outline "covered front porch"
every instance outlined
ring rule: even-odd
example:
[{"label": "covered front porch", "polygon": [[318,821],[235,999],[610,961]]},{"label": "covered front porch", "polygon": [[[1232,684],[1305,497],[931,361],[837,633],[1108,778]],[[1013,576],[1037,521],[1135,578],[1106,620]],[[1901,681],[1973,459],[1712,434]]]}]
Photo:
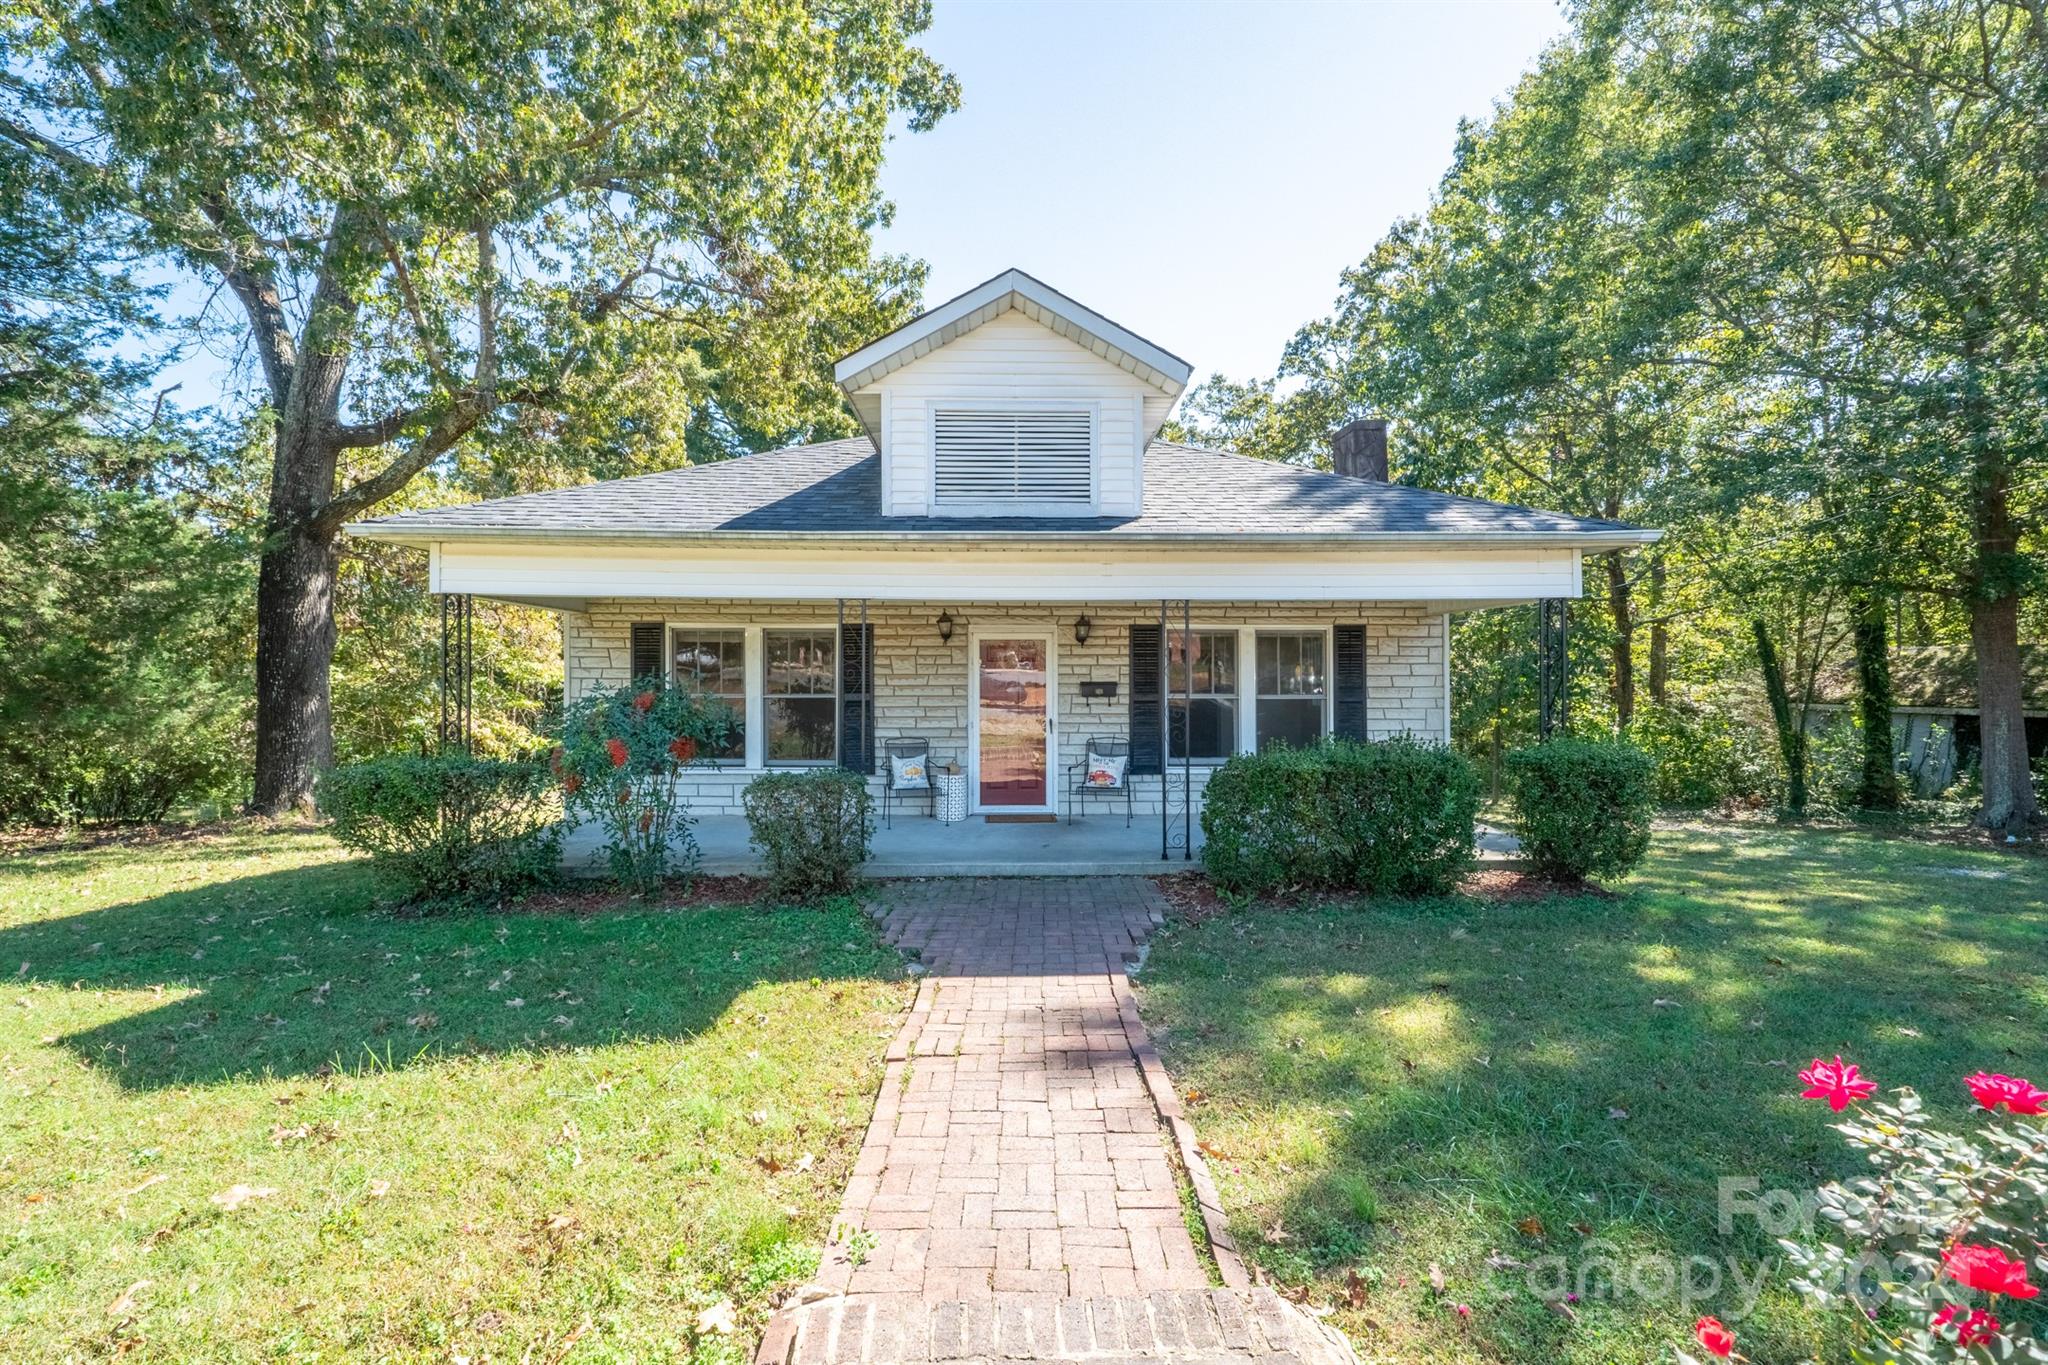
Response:
[{"label": "covered front porch", "polygon": [[[974,877],[1116,875],[1155,875],[1200,867],[1200,824],[1193,829],[1193,850],[1163,841],[1158,816],[1126,826],[1122,814],[1093,816],[1070,823],[1001,823],[978,817],[947,824],[920,813],[899,815],[889,826],[877,824],[865,873],[871,877]],[[743,817],[712,815],[699,818],[693,830],[703,857],[699,870],[706,875],[750,875],[760,872]],[[564,864],[573,876],[603,873],[602,835],[594,826],[572,830],[564,844]],[[1480,861],[1497,865],[1516,859],[1520,845],[1504,831],[1482,825],[1479,835]]]}]

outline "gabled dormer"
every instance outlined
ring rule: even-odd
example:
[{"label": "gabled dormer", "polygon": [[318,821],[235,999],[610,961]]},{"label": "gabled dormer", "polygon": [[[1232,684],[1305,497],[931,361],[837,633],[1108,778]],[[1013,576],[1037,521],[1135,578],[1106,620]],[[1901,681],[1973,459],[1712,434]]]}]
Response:
[{"label": "gabled dormer", "polygon": [[1144,509],[1144,450],[1161,427],[1192,373],[1186,362],[1014,268],[949,301],[838,362],[834,372],[880,454],[882,512],[902,516],[1135,516]]}]

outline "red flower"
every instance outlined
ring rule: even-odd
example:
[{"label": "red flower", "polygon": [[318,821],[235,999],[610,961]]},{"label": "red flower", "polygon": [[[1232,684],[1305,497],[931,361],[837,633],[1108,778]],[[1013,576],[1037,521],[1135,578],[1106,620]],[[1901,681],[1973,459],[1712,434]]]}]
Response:
[{"label": "red flower", "polygon": [[551,750],[549,761],[551,771],[559,777],[561,773],[564,751],[562,747],[558,745]]},{"label": "red flower", "polygon": [[640,815],[638,823],[638,829],[640,833],[645,834],[650,830],[654,812],[647,810]]},{"label": "red flower", "polygon": [[1830,1062],[1815,1058],[1808,1068],[1799,1072],[1799,1079],[1810,1087],[1802,1093],[1802,1098],[1825,1100],[1833,1111],[1840,1112],[1851,1104],[1865,1099],[1877,1089],[1876,1083],[1860,1079],[1857,1065],[1844,1063],[1839,1054]]},{"label": "red flower", "polygon": [[689,737],[678,737],[669,744],[668,751],[679,763],[688,763],[694,758],[696,751],[696,741]]},{"label": "red flower", "polygon": [[633,704],[638,711],[644,713],[650,710],[654,703],[655,695],[652,691],[643,691],[635,696]]},{"label": "red flower", "polygon": [[1694,1335],[1700,1347],[1712,1355],[1722,1358],[1729,1358],[1734,1351],[1735,1341],[1731,1332],[1715,1317],[1707,1316],[1699,1319],[1694,1326]]},{"label": "red flower", "polygon": [[2000,1327],[2000,1321],[1982,1308],[1974,1309],[1960,1321],[1956,1321],[1960,1309],[1958,1305],[1946,1305],[1934,1318],[1931,1325],[1936,1328],[1953,1325],[1957,1332],[1957,1344],[1966,1347],[1994,1340]]},{"label": "red flower", "polygon": [[2004,1253],[1993,1247],[1966,1243],[1944,1253],[1944,1271],[1950,1278],[1971,1288],[1991,1294],[2005,1294],[2016,1298],[2031,1299],[2039,1294],[2039,1288],[2027,1283],[2025,1262],[2006,1258]]},{"label": "red flower", "polygon": [[575,773],[570,773],[563,780],[563,789],[565,793],[573,795],[582,785],[582,777]]},{"label": "red flower", "polygon": [[2048,1092],[2035,1087],[2027,1079],[1980,1072],[1965,1079],[1965,1084],[1979,1105],[1988,1111],[1995,1111],[2002,1104],[2014,1115],[2040,1115],[2048,1105]]},{"label": "red flower", "polygon": [[622,767],[627,763],[628,757],[627,747],[621,738],[613,737],[606,741],[605,746],[609,754],[614,767]]}]

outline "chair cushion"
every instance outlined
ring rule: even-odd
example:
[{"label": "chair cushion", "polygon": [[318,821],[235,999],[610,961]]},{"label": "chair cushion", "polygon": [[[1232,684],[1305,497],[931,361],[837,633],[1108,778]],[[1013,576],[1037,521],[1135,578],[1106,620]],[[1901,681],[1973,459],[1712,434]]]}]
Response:
[{"label": "chair cushion", "polygon": [[891,785],[895,790],[921,790],[929,787],[928,766],[928,755],[922,752],[905,755],[890,754],[889,758]]},{"label": "chair cushion", "polygon": [[1087,754],[1084,769],[1084,786],[1118,790],[1122,787],[1129,758],[1125,755],[1112,756],[1099,754],[1091,750]]}]

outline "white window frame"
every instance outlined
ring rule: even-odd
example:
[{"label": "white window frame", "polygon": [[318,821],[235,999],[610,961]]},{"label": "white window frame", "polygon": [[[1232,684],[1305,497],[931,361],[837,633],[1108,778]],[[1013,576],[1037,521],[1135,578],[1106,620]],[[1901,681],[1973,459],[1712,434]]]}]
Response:
[{"label": "white window frame", "polygon": [[1323,642],[1325,681],[1319,738],[1327,738],[1333,733],[1334,715],[1334,625],[1306,623],[1293,627],[1279,622],[1247,628],[1240,647],[1250,649],[1252,687],[1249,691],[1251,715],[1240,726],[1240,752],[1256,753],[1258,749],[1257,704],[1260,699],[1257,678],[1256,638],[1260,635],[1320,636]]},{"label": "white window frame", "polygon": [[[924,425],[928,459],[924,491],[928,514],[935,517],[971,517],[1096,516],[1101,502],[1102,426],[1102,402],[1086,400],[927,399]],[[941,411],[1011,413],[1085,413],[1089,422],[1089,496],[1087,501],[1001,502],[955,502],[941,506],[938,496],[937,414]]]},{"label": "white window frame", "polygon": [[742,643],[742,718],[744,747],[741,758],[707,758],[707,763],[720,770],[746,770],[751,764],[757,737],[754,722],[756,686],[756,642],[751,638],[747,627],[731,622],[717,623],[691,622],[664,622],[664,678],[673,686],[675,679],[676,635],[696,632],[740,634]]},{"label": "white window frame", "polygon": [[[764,624],[692,619],[664,622],[665,677],[674,678],[674,634],[679,631],[738,631],[744,638],[745,711],[745,756],[743,760],[713,760],[713,765],[717,771],[753,774],[772,771],[832,766],[834,760],[771,762],[767,761],[767,714],[765,634],[771,631],[823,631],[837,634],[838,623],[830,620],[788,620]],[[840,665],[835,644],[835,669]],[[835,735],[840,721],[835,715]]]}]

